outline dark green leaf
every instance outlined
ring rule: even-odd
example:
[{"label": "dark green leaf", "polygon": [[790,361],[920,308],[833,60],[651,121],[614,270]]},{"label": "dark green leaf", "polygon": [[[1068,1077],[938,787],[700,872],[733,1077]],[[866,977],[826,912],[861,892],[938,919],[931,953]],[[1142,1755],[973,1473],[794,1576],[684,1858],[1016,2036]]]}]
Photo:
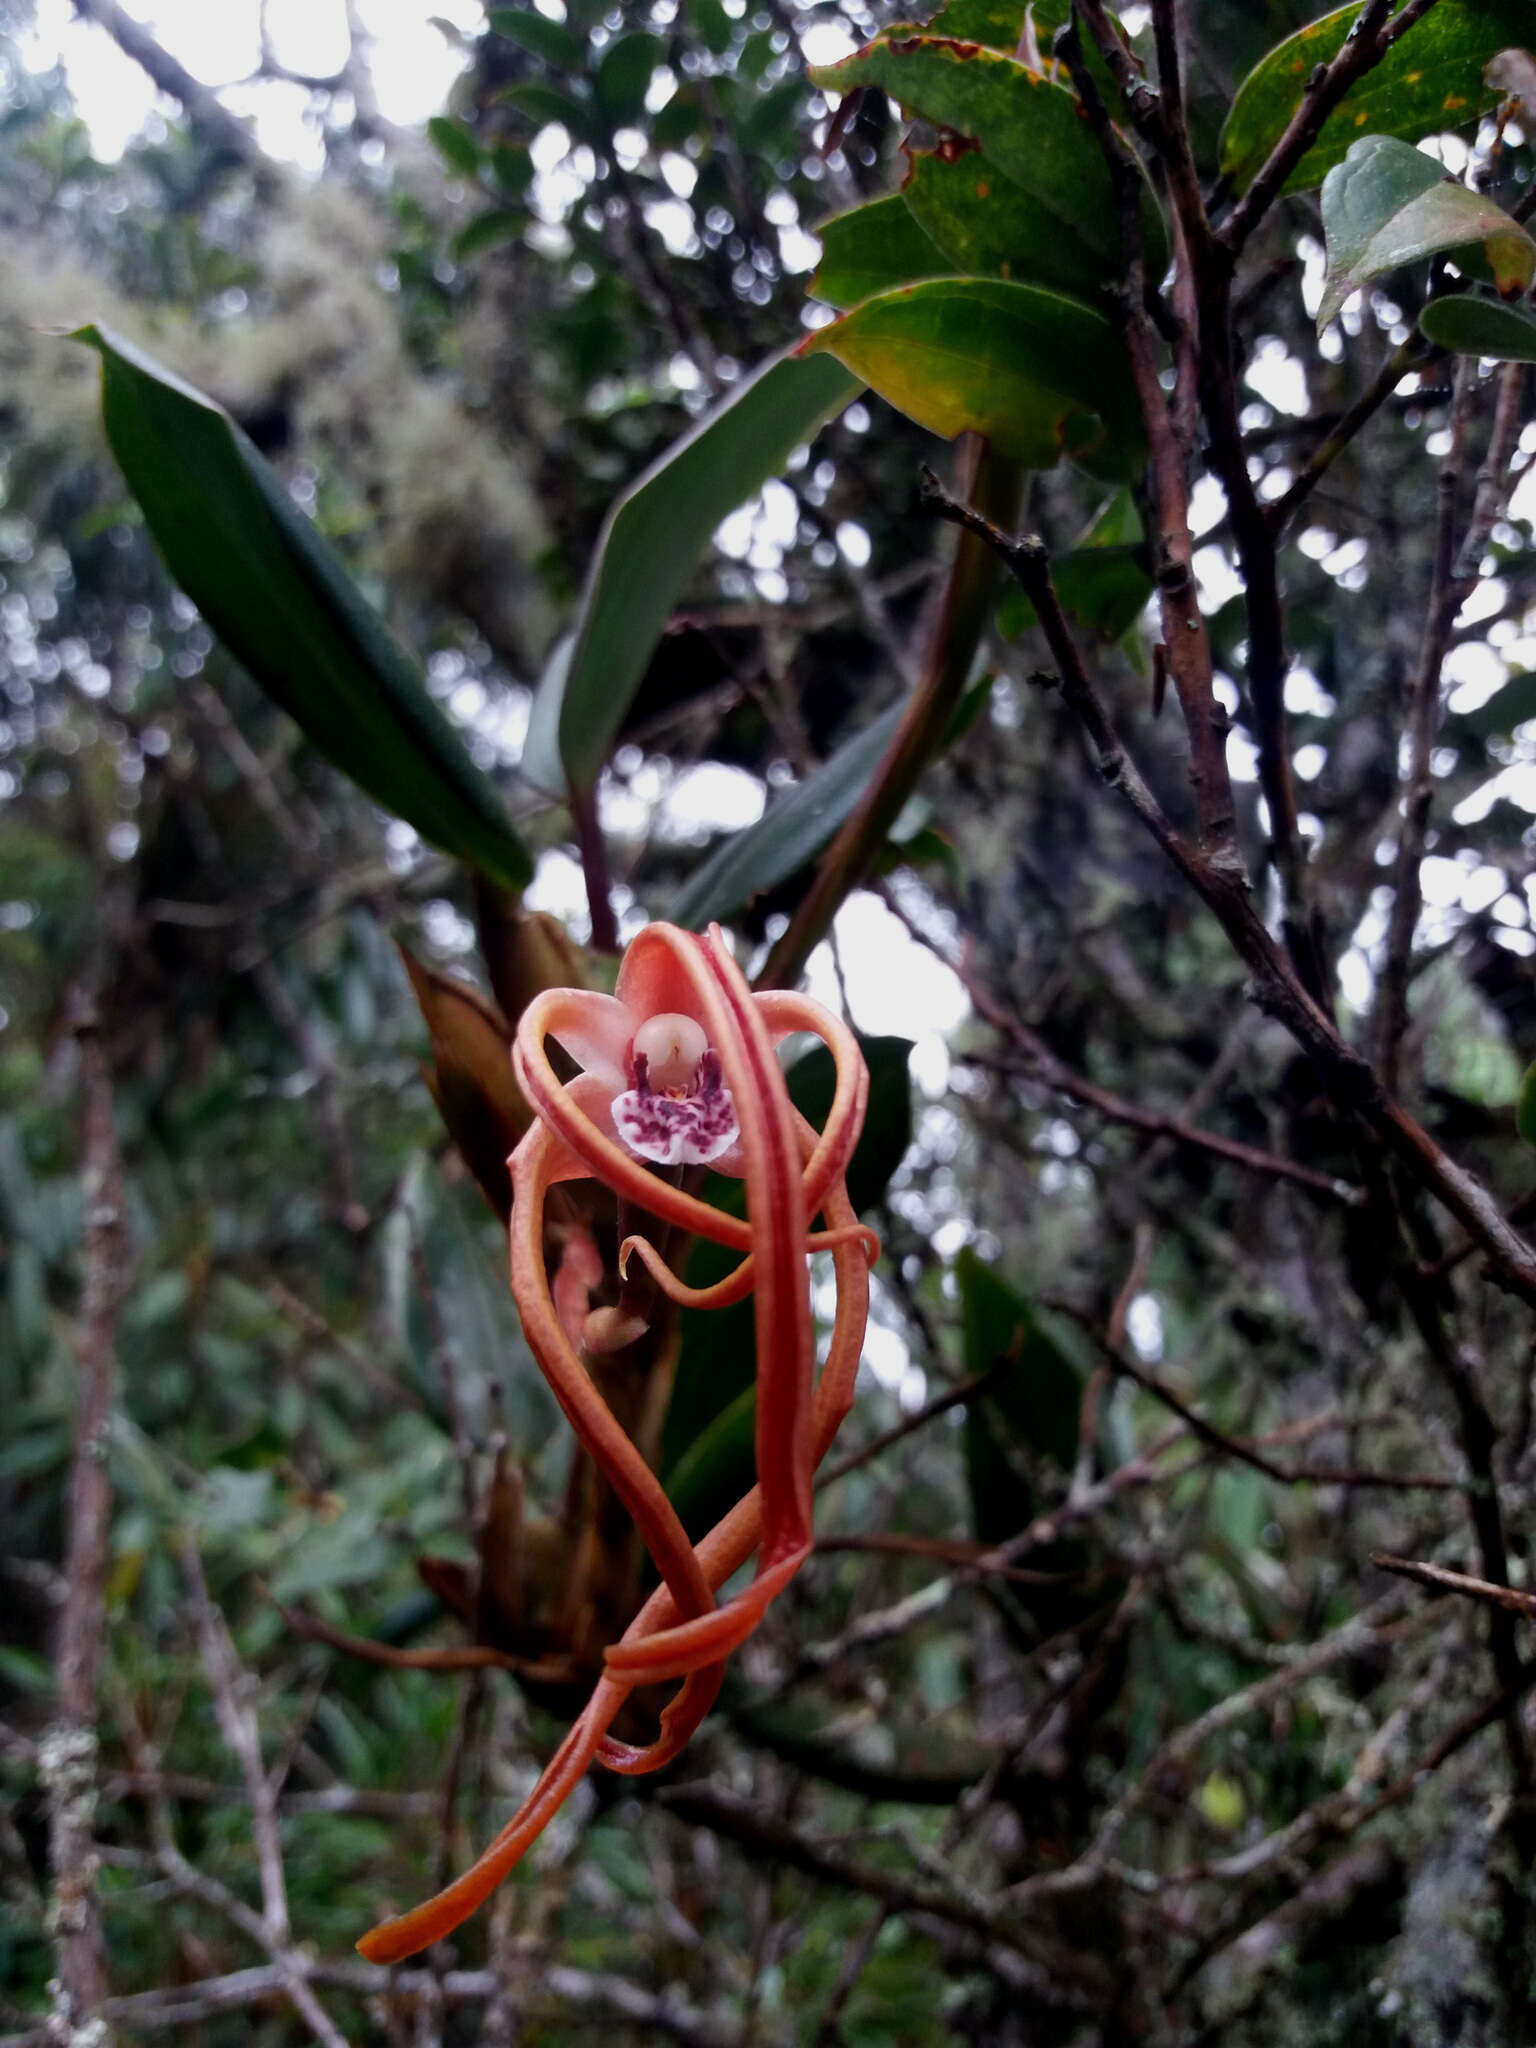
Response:
[{"label": "dark green leaf", "polygon": [[1026,1525],[1034,1512],[1030,1487],[1007,1453],[1010,1442],[1070,1472],[1076,1456],[1083,1376],[1064,1348],[1043,1327],[1028,1303],[967,1247],[955,1262],[961,1300],[964,1358],[968,1374],[999,1371],[994,1387],[967,1409],[966,1449],[975,1533],[982,1542],[1002,1542]]},{"label": "dark green leaf", "polygon": [[659,38],[646,32],[620,36],[605,49],[596,70],[595,84],[598,103],[611,126],[615,128],[632,125],[644,109],[645,96],[664,49]]},{"label": "dark green leaf", "polygon": [[969,429],[988,437],[999,452],[1033,468],[1049,468],[1067,451],[1096,474],[1126,475],[1139,466],[1143,448],[1141,421],[1122,340],[1110,321],[1078,301],[1030,286],[989,279],[937,279],[881,294],[813,334],[801,349],[834,354],[898,409],[947,440]]},{"label": "dark green leaf", "polygon": [[1536,720],[1536,669],[1516,673],[1488,699],[1473,711],[1456,714],[1456,723],[1469,728],[1481,739],[1511,736],[1518,725]]},{"label": "dark green leaf", "polygon": [[841,310],[850,309],[869,297],[910,282],[951,274],[955,267],[924,232],[901,194],[893,194],[828,220],[816,230],[822,245],[822,258],[809,287],[815,297]]},{"label": "dark green leaf", "polygon": [[495,183],[509,197],[520,198],[527,190],[534,176],[534,168],[529,150],[520,144],[516,146],[498,142],[492,145],[488,153],[490,166]]},{"label": "dark green leaf", "polygon": [[481,159],[480,148],[473,134],[461,123],[444,116],[431,118],[427,124],[429,137],[451,170],[465,176],[474,176],[478,171]]},{"label": "dark green leaf", "polygon": [[799,77],[790,77],[751,99],[737,123],[738,140],[743,151],[750,155],[762,154],[773,160],[795,150],[793,117],[807,95],[804,83]]},{"label": "dark green leaf", "polygon": [[1119,268],[1080,240],[982,152],[970,151],[955,155],[917,154],[901,195],[915,221],[947,260],[944,270],[965,275],[995,276],[1091,299],[1106,297],[1116,284]]},{"label": "dark green leaf", "polygon": [[[1143,545],[1087,548],[1062,555],[1052,565],[1053,582],[1064,609],[1095,635],[1107,641],[1118,641],[1139,616],[1153,590],[1153,580],[1147,569]],[[1020,588],[1009,588],[998,608],[998,627],[1005,637],[1013,640],[1036,624],[1034,607]]]},{"label": "dark green leaf", "polygon": [[[857,394],[859,381],[830,360],[780,357],[742,385],[663,456],[613,507],[599,540],[568,656],[542,679],[534,715],[558,735],[560,761],[572,789],[590,789],[599,775],[673,605],[720,521],[781,469],[792,451]],[[527,763],[531,778],[547,781],[550,765],[547,750]]]},{"label": "dark green leaf", "polygon": [[715,1415],[666,1471],[663,1486],[691,1541],[696,1541],[742,1498],[755,1481],[756,1384],[748,1384]]},{"label": "dark green leaf", "polygon": [[688,12],[696,29],[711,54],[719,56],[729,49],[734,35],[734,24],[719,0],[688,0]]},{"label": "dark green leaf", "polygon": [[500,798],[426,690],[416,668],[357,589],[313,524],[297,512],[278,479],[221,408],[121,339],[92,326],[77,334],[101,355],[103,415],[109,442],[172,574],[234,656],[340,770],[432,842],[508,889],[519,891],[532,872],[528,854],[505,817]]},{"label": "dark green leaf", "polygon": [[498,246],[519,236],[527,222],[527,214],[503,208],[492,208],[478,215],[460,230],[451,243],[451,253],[456,261],[465,261],[489,248]]},{"label": "dark green leaf", "polygon": [[[863,1132],[849,1164],[845,1181],[854,1211],[865,1215],[881,1198],[911,1144],[911,1094],[908,1062],[913,1042],[904,1037],[879,1035],[859,1039],[870,1074],[870,1091]],[[817,1128],[823,1127],[832,1105],[835,1087],[835,1067],[829,1050],[817,1045],[795,1062],[789,1074],[789,1090],[795,1106]]]},{"label": "dark green leaf", "polygon": [[502,103],[512,106],[537,126],[556,124],[563,126],[573,138],[598,146],[602,145],[601,129],[590,104],[564,91],[538,83],[522,83],[509,88],[498,96]]},{"label": "dark green leaf", "polygon": [[691,876],[670,907],[671,920],[695,931],[743,910],[757,896],[785,881],[825,846],[858,802],[896,729],[905,706],[898,704],[873,722],[769,808],[758,822],[728,840]]},{"label": "dark green leaf", "polygon": [[977,42],[1012,56],[1017,48],[1029,13],[1028,0],[948,0],[919,32],[928,37]]},{"label": "dark green leaf", "polygon": [[1517,1099],[1516,1122],[1519,1135],[1529,1146],[1536,1147],[1536,1062],[1524,1072]]},{"label": "dark green leaf", "polygon": [[502,7],[489,10],[488,21],[490,29],[556,69],[572,71],[581,69],[585,45],[564,24],[541,14],[531,7],[521,8]]},{"label": "dark green leaf", "polygon": [[[1440,0],[1346,95],[1286,183],[1289,191],[1316,186],[1364,132],[1416,141],[1427,135],[1464,127],[1497,104],[1499,93],[1484,82],[1484,68],[1500,51],[1529,39],[1531,20],[1530,0]],[[1312,21],[1269,52],[1241,84],[1221,135],[1221,168],[1238,191],[1246,188],[1281,137],[1316,66],[1329,62],[1342,46],[1361,9],[1353,3]]]},{"label": "dark green leaf", "polygon": [[[997,51],[971,43],[920,37],[897,42],[884,37],[836,65],[811,69],[812,80],[830,91],[847,92],[860,85],[877,85],[911,113],[979,144],[981,155],[1019,190],[1023,203],[1010,200],[1006,212],[1027,236],[1014,276],[1027,279],[1029,261],[1042,260],[1052,238],[1059,245],[1050,259],[1058,266],[1071,260],[1081,289],[1096,294],[1116,285],[1123,269],[1117,209],[1104,157],[1072,91]],[[1149,275],[1160,278],[1167,263],[1167,240],[1159,210],[1147,186],[1143,208],[1143,245]],[[958,185],[947,195],[950,224],[951,234],[958,230]],[[938,238],[935,220],[914,209],[932,237]],[[1000,226],[984,236],[990,251],[998,245]],[[980,241],[982,228],[969,230]]]},{"label": "dark green leaf", "polygon": [[1476,294],[1433,299],[1420,314],[1419,328],[1428,340],[1454,353],[1504,361],[1536,362],[1536,313],[1522,306],[1505,305]]},{"label": "dark green leaf", "polygon": [[1329,170],[1322,189],[1322,215],[1327,245],[1327,277],[1316,320],[1320,330],[1335,316],[1352,291],[1406,264],[1480,243],[1498,289],[1507,294],[1527,286],[1536,267],[1536,244],[1505,211],[1464,185],[1446,180],[1442,167],[1408,143],[1386,136],[1369,136],[1353,144],[1342,163]]}]

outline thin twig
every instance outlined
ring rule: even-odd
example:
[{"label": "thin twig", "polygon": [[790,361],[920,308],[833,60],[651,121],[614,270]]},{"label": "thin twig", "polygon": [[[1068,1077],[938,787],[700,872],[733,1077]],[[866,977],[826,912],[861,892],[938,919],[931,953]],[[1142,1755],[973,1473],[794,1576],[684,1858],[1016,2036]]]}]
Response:
[{"label": "thin twig", "polygon": [[129,1257],[122,1166],[116,1138],[113,1087],[94,999],[79,995],[75,1027],[84,1115],[81,1177],[84,1213],[83,1286],[75,1350],[77,1373],[73,1444],[65,1508],[64,1598],[59,1618],[56,1654],[57,1713],[38,1745],[38,1772],[47,1802],[56,1968],[55,2016],[70,2041],[99,2014],[107,1995],[106,1963],[95,1883],[98,1860],[94,1842],[98,1757],[98,1691],[105,1636],[104,1583],[109,1554],[112,1496],[107,1460],[108,1433],[115,1395],[117,1316],[127,1286]]}]

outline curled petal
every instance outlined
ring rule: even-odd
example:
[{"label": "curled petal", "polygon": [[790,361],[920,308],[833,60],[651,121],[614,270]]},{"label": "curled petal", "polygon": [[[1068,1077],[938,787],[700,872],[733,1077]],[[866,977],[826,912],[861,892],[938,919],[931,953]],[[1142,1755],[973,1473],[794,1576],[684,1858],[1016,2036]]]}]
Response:
[{"label": "curled petal", "polygon": [[[716,1308],[730,1306],[746,1298],[754,1283],[754,1261],[750,1255],[722,1280],[698,1289],[681,1280],[649,1240],[636,1234],[625,1239],[619,1249],[619,1278],[626,1279],[628,1259],[632,1254],[639,1257],[661,1292],[676,1304],[694,1308]],[[862,1244],[867,1263],[872,1266],[879,1257],[880,1239],[868,1226],[856,1223],[843,1229],[809,1233],[805,1242],[808,1252],[831,1251],[852,1240]]]},{"label": "curled petal", "polygon": [[681,1524],[656,1477],[627,1436],[583,1366],[560,1321],[546,1276],[543,1241],[543,1215],[549,1172],[559,1164],[560,1144],[543,1124],[534,1125],[512,1158],[514,1197],[511,1231],[512,1283],[529,1343],[559,1404],[587,1450],[636,1523],[666,1583],[695,1616],[713,1607],[713,1592],[705,1580]]},{"label": "curled petal", "polygon": [[[426,1903],[371,1930],[357,1946],[370,1961],[395,1964],[452,1932],[488,1898],[554,1816],[594,1759],[624,1773],[655,1769],[670,1761],[699,1724],[718,1691],[722,1666],[717,1661],[695,1670],[664,1714],[661,1736],[645,1750],[614,1742],[606,1733],[632,1685],[606,1673],[526,1802],[467,1873]],[[851,1406],[868,1306],[868,1264],[859,1243],[857,1221],[841,1182],[827,1189],[824,1210],[837,1242],[833,1248],[838,1305],[829,1352],[811,1400],[811,1447],[814,1462],[820,1463]],[[701,1540],[695,1555],[708,1586],[715,1592],[752,1556],[763,1538],[763,1503],[756,1487]],[[688,1617],[665,1582],[651,1595],[624,1633],[625,1646],[673,1631]],[[798,1118],[803,1151],[814,1143],[815,1134]]]},{"label": "curled petal", "polygon": [[842,1020],[811,999],[790,991],[769,991],[755,998],[770,1030],[781,1037],[800,1030],[820,1037],[832,1054],[836,1078],[833,1104],[803,1173],[806,1220],[816,1215],[829,1184],[843,1178],[864,1121],[869,1089],[868,1069],[854,1034]]},{"label": "curled petal", "polygon": [[584,1071],[605,1082],[611,1091],[627,1087],[629,1046],[635,1029],[635,1016],[619,999],[593,991],[558,988],[542,992],[522,1013],[530,1031],[553,1037]]}]

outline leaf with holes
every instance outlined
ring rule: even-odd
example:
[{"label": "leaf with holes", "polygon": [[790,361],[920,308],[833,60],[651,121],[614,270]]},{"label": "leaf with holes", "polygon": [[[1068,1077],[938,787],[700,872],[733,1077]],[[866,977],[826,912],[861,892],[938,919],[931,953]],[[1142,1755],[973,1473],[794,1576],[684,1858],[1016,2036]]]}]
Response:
[{"label": "leaf with holes", "polygon": [[801,347],[803,354],[831,353],[899,410],[946,440],[968,430],[985,435],[999,452],[1035,469],[1051,467],[1067,453],[1093,474],[1117,478],[1133,473],[1143,458],[1142,423],[1121,338],[1109,321],[1080,301],[1034,287],[991,279],[938,279],[878,295],[812,335]]},{"label": "leaf with holes", "polygon": [[1400,267],[1440,254],[1455,254],[1480,248],[1496,287],[1506,295],[1524,290],[1536,269],[1536,242],[1501,208],[1467,187],[1447,179],[1440,165],[1410,144],[1387,136],[1368,136],[1352,145],[1344,161],[1329,171],[1322,188],[1322,214],[1327,246],[1327,275],[1317,317],[1319,331],[1333,319],[1352,291]]},{"label": "leaf with holes", "polygon": [[1420,315],[1419,325],[1424,337],[1436,345],[1457,354],[1499,361],[1536,363],[1536,313],[1523,306],[1506,305],[1476,294],[1433,299]]},{"label": "leaf with holes", "polygon": [[[1485,66],[1500,52],[1529,38],[1531,0],[1440,0],[1345,95],[1287,181],[1286,191],[1314,188],[1363,134],[1387,135],[1414,142],[1429,134],[1464,128],[1498,103],[1499,92],[1484,81]],[[1309,23],[1268,52],[1240,85],[1223,130],[1220,148],[1222,171],[1237,190],[1245,190],[1277,144],[1304,95],[1312,71],[1338,54],[1362,9],[1352,3]]]},{"label": "leaf with holes", "polygon": [[329,760],[379,803],[415,827],[426,839],[515,893],[530,879],[532,862],[506,817],[498,793],[426,690],[423,679],[311,521],[297,511],[280,481],[222,408],[121,338],[92,325],[73,336],[98,350],[102,365],[102,411],[109,443],[171,573],[228,649]]}]

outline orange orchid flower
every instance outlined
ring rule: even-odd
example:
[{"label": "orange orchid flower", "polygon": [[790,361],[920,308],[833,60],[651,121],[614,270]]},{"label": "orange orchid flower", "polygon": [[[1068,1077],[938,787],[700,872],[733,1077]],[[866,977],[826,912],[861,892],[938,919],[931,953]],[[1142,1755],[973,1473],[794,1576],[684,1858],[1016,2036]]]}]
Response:
[{"label": "orange orchid flower", "polygon": [[[750,1634],[812,1549],[812,1479],[851,1403],[868,1310],[868,1269],[879,1243],[856,1219],[843,1180],[867,1107],[868,1073],[853,1033],[818,1004],[793,992],[752,992],[716,926],[703,939],[671,925],[650,924],[625,952],[614,996],[563,988],[543,992],[522,1013],[512,1054],[517,1080],[536,1118],[512,1156],[511,1284],[529,1343],[568,1420],[642,1533],[663,1581],[606,1655],[602,1678],[524,1805],[470,1869],[430,1901],[371,1930],[357,1945],[370,1961],[393,1964],[451,1932],[490,1895],[545,1827],[594,1761],[631,1775],[660,1769],[677,1755],[715,1702],[727,1658]],[[552,1288],[545,1261],[545,1197],[557,1182],[593,1177],[654,1218],[743,1253],[735,1272],[706,1290],[686,1287],[647,1238],[629,1236],[620,1249],[620,1276],[634,1255],[673,1302],[707,1310],[753,1295],[757,1360],[756,1487],[695,1546],[689,1540],[659,1481],[611,1413],[584,1366],[577,1344],[596,1351],[612,1340],[613,1310],[582,1316],[589,1275],[560,1271]],[[802,1031],[821,1037],[833,1055],[837,1082],[825,1129],[818,1134],[792,1107],[775,1047]],[[681,1679],[654,1741],[640,1749],[608,1735],[615,1715],[636,1687]],[[816,1378],[806,1255],[819,1249],[833,1254],[837,1307],[827,1360]],[[745,1181],[746,1220],[716,1209],[653,1170],[706,1164]],[[755,1582],[722,1605],[715,1593],[756,1553]],[[547,1056],[546,1037],[554,1039],[582,1070],[562,1085]]]}]

